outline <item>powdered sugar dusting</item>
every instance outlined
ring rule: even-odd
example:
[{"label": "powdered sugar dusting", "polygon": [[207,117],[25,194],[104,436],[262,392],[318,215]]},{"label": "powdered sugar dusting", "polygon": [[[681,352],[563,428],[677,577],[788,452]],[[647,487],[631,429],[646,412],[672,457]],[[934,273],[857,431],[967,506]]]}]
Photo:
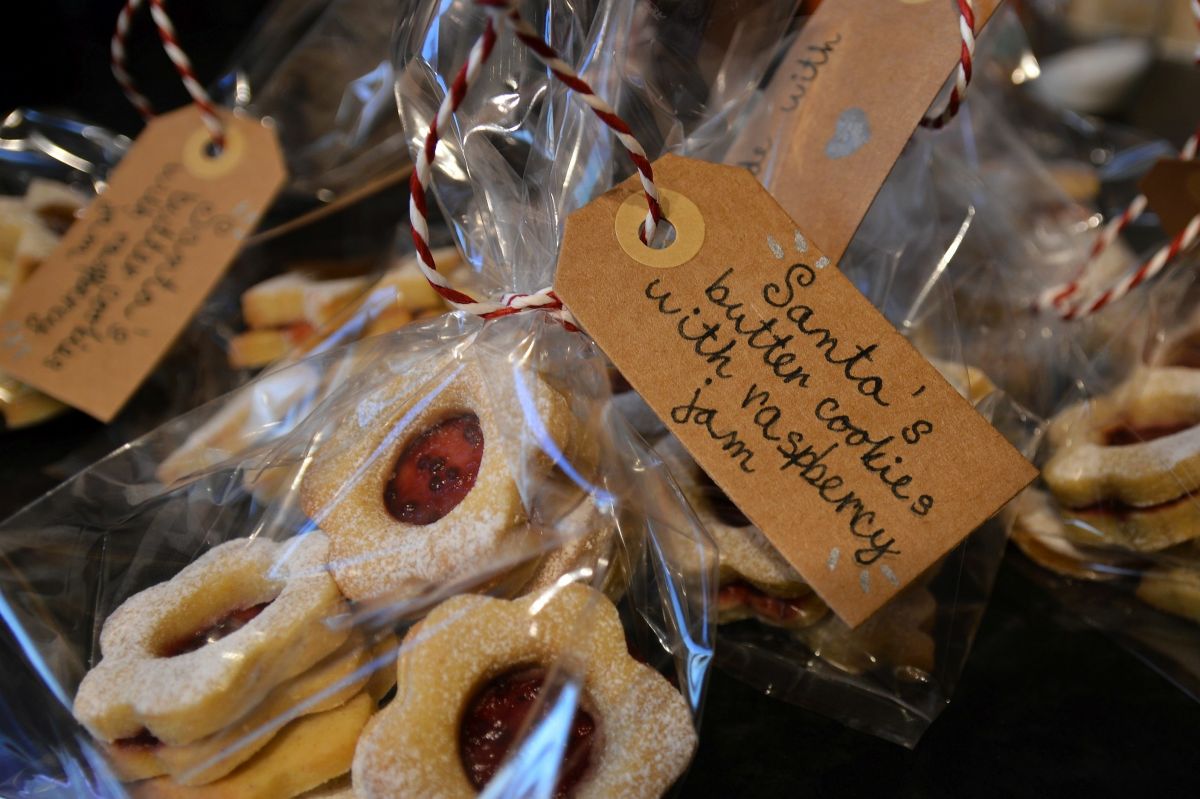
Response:
[{"label": "powdered sugar dusting", "polygon": [[[520,451],[522,426],[519,409],[488,401],[497,387],[488,385],[474,358],[465,358],[448,369],[441,363],[411,373],[379,390],[370,401],[380,406],[368,424],[360,412],[355,418],[361,423],[338,425],[318,449],[301,490],[301,506],[332,539],[331,564],[337,583],[351,599],[365,600],[386,594],[399,600],[414,595],[434,584],[448,582],[505,557],[516,563],[522,550],[532,556],[536,545],[528,528],[518,478],[526,463]],[[384,488],[398,455],[411,438],[449,415],[469,411],[477,415],[484,438],[483,455],[473,489],[452,511],[430,525],[403,524],[388,513],[383,501]],[[539,381],[535,406],[547,429],[563,444],[571,427],[568,405],[561,395]],[[517,432],[515,448],[511,443],[514,428]]]},{"label": "powdered sugar dusting", "polygon": [[1137,507],[1147,507],[1173,501],[1200,490],[1200,424],[1174,434],[1139,443],[1117,446],[1107,446],[1106,431],[1118,426],[1147,427],[1200,421],[1200,370],[1180,368],[1147,368],[1139,372],[1112,394],[1070,407],[1052,421],[1049,431],[1050,441],[1057,449],[1043,469],[1043,478],[1059,500],[1077,509],[1112,499]]},{"label": "powdered sugar dusting", "polygon": [[360,740],[353,769],[355,787],[363,797],[474,795],[459,759],[457,744],[460,712],[482,682],[515,666],[535,663],[550,668],[558,664],[581,677],[584,697],[601,733],[599,747],[592,752],[592,768],[573,793],[578,799],[658,797],[683,773],[698,739],[686,701],[660,674],[630,658],[616,608],[596,590],[577,584],[511,602],[475,596],[456,597],[437,607],[407,638],[398,662],[399,690],[393,704],[375,717]]}]

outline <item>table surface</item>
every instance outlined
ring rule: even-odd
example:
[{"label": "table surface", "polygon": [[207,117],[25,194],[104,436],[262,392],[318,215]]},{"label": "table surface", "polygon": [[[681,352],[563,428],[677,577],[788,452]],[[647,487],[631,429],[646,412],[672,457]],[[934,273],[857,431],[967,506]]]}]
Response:
[{"label": "table surface", "polygon": [[[1062,618],[1051,599],[1006,562],[954,700],[913,751],[841,727],[837,723],[767,697],[718,672],[712,675],[696,761],[679,788],[683,797],[832,797],[1197,796],[1193,741],[1200,728],[1200,706],[1103,635]],[[18,83],[0,78],[0,112],[19,103],[70,108],[126,131],[135,130],[136,118],[106,75],[107,27],[115,17],[120,0],[99,0],[83,4],[49,0],[35,4],[17,4],[18,27],[44,32],[47,44],[16,70],[0,59],[0,74],[28,76]],[[35,430],[0,435],[0,519],[54,485],[79,460],[67,460],[81,441],[102,435],[96,423],[75,413]],[[264,0],[178,5],[177,26],[207,45],[195,53],[199,74],[212,76]]]}]

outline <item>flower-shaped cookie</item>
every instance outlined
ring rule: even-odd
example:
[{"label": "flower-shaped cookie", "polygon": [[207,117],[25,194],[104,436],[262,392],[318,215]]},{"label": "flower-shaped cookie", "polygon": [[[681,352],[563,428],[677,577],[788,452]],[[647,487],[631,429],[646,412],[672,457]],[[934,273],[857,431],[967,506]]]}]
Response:
[{"label": "flower-shaped cookie", "polygon": [[660,674],[629,656],[617,609],[599,592],[576,583],[547,593],[510,601],[465,594],[441,604],[409,632],[399,657],[397,698],[368,725],[356,752],[353,770],[354,789],[364,797],[474,797],[493,775],[533,709],[548,671],[558,663],[571,670],[581,684],[581,696],[569,733],[564,764],[559,774],[558,795],[586,799],[594,797],[658,797],[675,781],[690,760],[697,738],[686,701]]},{"label": "flower-shaped cookie", "polygon": [[351,630],[326,623],[347,609],[326,567],[328,540],[317,531],[299,538],[279,543],[262,538],[233,540],[210,550],[171,579],[128,598],[106,621],[100,636],[101,660],[84,678],[75,697],[74,714],[101,741],[150,736],[169,745],[189,744],[211,735],[245,715],[281,683],[305,671],[345,643]]},{"label": "flower-shaped cookie", "polygon": [[473,357],[465,357],[441,371],[426,369],[400,376],[364,400],[317,446],[301,489],[301,507],[331,537],[331,568],[342,591],[353,600],[365,600],[384,595],[400,598],[490,564],[537,549],[529,527],[521,488],[546,475],[556,458],[570,451],[575,424],[564,396],[538,378],[518,373],[524,394],[488,380]]},{"label": "flower-shaped cookie", "polygon": [[699,466],[673,435],[656,444],[656,452],[661,456],[688,502],[716,542],[720,554],[718,608],[718,623],[725,624],[752,618],[774,626],[796,628],[808,626],[818,621],[828,613],[828,608],[799,574]]},{"label": "flower-shaped cookie", "polygon": [[1054,452],[1043,468],[1043,477],[1050,491],[1077,523],[1065,525],[1065,532],[1077,543],[1120,546],[1137,551],[1155,551],[1200,536],[1200,371],[1182,368],[1148,368],[1140,371],[1110,394],[1070,407],[1053,420],[1047,433]]}]

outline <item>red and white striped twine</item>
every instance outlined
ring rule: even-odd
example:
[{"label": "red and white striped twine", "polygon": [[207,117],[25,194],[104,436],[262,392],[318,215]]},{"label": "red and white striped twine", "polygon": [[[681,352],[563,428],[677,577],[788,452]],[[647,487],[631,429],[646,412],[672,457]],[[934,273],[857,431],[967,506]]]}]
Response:
[{"label": "red and white striped twine", "polygon": [[451,287],[445,276],[438,272],[428,244],[427,195],[441,130],[445,129],[495,45],[497,27],[503,24],[545,64],[553,76],[578,94],[600,120],[614,130],[618,139],[628,152],[639,173],[648,208],[642,234],[642,241],[651,241],[663,216],[651,165],[644,150],[634,137],[630,129],[610,105],[596,95],[592,89],[520,16],[515,7],[517,0],[474,0],[489,13],[485,29],[470,51],[467,62],[460,68],[430,127],[410,181],[410,227],[421,270],[436,292],[455,307],[489,319],[505,316],[534,308],[547,311],[570,327],[574,325],[561,301],[550,287],[528,294],[506,294],[497,301],[480,301]]},{"label": "red and white striped twine", "polygon": [[[1084,263],[1073,278],[1068,282],[1050,287],[1039,296],[1034,305],[1035,310],[1041,312],[1053,312],[1067,320],[1077,319],[1094,313],[1114,302],[1159,273],[1179,254],[1189,249],[1195,243],[1200,226],[1200,215],[1194,217],[1184,229],[1146,261],[1131,271],[1110,287],[1087,298],[1077,298],[1087,276],[1099,258],[1124,230],[1145,212],[1149,201],[1144,194],[1138,194],[1123,212],[1109,221],[1099,233]],[[1194,161],[1200,148],[1200,124],[1181,149],[1180,158]],[[1191,0],[1190,6],[1198,28],[1200,30],[1200,0]],[[1196,44],[1195,64],[1200,68],[1200,44]]]},{"label": "red and white striped twine", "polygon": [[[150,12],[159,33],[165,52],[174,65],[185,87],[199,111],[203,123],[208,130],[214,146],[219,150],[225,146],[225,130],[212,99],[196,78],[190,60],[179,45],[174,27],[166,11],[165,0],[150,0]],[[110,48],[110,59],[112,74],[130,102],[147,121],[156,114],[145,96],[138,91],[125,66],[126,56],[125,42],[128,36],[131,18],[141,6],[143,0],[127,0],[118,16]]]},{"label": "red and white striped twine", "polygon": [[919,123],[924,127],[937,130],[944,127],[957,115],[971,79],[975,46],[975,23],[974,0],[957,0],[961,41],[960,58],[955,74],[955,84],[952,88],[945,107],[940,113],[926,115]]}]

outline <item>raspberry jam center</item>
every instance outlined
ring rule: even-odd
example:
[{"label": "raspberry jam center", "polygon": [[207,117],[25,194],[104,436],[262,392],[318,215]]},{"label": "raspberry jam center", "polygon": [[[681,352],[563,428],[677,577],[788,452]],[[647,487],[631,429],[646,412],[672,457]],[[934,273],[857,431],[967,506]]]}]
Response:
[{"label": "raspberry jam center", "polygon": [[718,595],[718,608],[746,607],[753,611],[759,618],[782,624],[793,621],[811,612],[812,604],[810,597],[782,598],[773,596],[747,583],[737,582],[721,586]]},{"label": "raspberry jam center", "polygon": [[466,413],[443,420],[424,430],[407,445],[398,457],[385,487],[384,500],[388,512],[397,520],[408,524],[428,525],[444,517],[464,499],[474,486],[483,456],[484,438],[478,417],[473,413]]},{"label": "raspberry jam center", "polygon": [[[470,781],[478,791],[492,779],[520,732],[541,691],[546,675],[545,669],[538,667],[522,667],[500,675],[483,686],[467,705],[460,727],[460,756]],[[557,799],[567,799],[585,775],[589,766],[596,724],[592,716],[580,706],[575,712],[557,785],[553,796]]]},{"label": "raspberry jam center", "polygon": [[266,602],[229,612],[208,626],[171,643],[163,649],[163,657],[173,657],[195,651],[230,635],[245,626],[272,603]]},{"label": "raspberry jam center", "polygon": [[1143,426],[1121,425],[1113,428],[1105,432],[1104,436],[1106,445],[1117,447],[1143,443],[1166,437],[1184,431],[1196,425],[1191,422],[1162,425],[1151,425]]}]

